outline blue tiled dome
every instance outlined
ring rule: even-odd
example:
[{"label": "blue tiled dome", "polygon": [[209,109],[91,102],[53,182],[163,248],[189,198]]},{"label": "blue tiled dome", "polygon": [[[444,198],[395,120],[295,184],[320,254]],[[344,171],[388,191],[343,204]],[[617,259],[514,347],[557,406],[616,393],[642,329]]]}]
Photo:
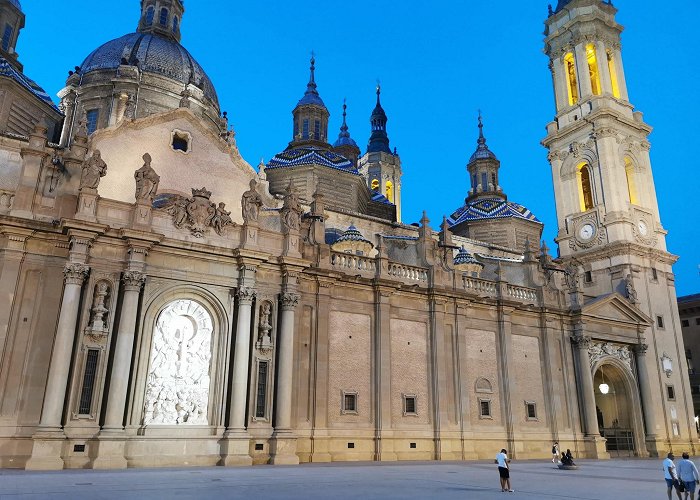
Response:
[{"label": "blue tiled dome", "polygon": [[469,202],[449,217],[448,222],[450,227],[456,226],[465,222],[489,219],[502,219],[511,218],[522,219],[538,223],[542,223],[537,218],[530,210],[523,206],[500,198],[485,198]]},{"label": "blue tiled dome", "polygon": [[337,170],[345,171],[356,175],[360,175],[351,161],[344,157],[333,152],[313,147],[302,147],[298,148],[288,149],[274,156],[267,165],[267,170],[283,168],[291,168],[304,165],[318,165]]},{"label": "blue tiled dome", "polygon": [[185,48],[177,42],[149,33],[132,33],[108,42],[95,50],[87,57],[81,66],[82,73],[86,74],[92,71],[105,70],[116,70],[124,61],[128,64],[137,66],[144,72],[157,74],[177,81],[183,84],[191,84],[201,89],[206,97],[210,99],[218,108],[218,98],[213,84],[202,68]]}]

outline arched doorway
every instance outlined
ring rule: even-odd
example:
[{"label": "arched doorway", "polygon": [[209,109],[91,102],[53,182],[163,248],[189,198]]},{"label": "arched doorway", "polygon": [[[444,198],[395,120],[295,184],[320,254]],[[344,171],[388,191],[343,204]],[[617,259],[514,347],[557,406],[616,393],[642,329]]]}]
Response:
[{"label": "arched doorway", "polygon": [[599,365],[594,375],[594,387],[597,417],[600,434],[607,439],[606,447],[611,456],[634,456],[639,453],[638,439],[643,438],[639,423],[639,417],[637,410],[638,405],[631,390],[630,380],[625,372],[615,364],[603,362]]}]

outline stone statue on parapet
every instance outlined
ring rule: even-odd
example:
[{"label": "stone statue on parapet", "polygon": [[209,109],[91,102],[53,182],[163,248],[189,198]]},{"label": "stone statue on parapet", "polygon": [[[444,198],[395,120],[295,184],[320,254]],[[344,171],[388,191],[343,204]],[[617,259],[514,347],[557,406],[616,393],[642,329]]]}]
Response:
[{"label": "stone statue on parapet", "polygon": [[136,182],[136,191],[135,196],[137,202],[142,203],[152,204],[154,198],[157,192],[160,178],[151,165],[152,159],[149,153],[143,154],[144,165],[136,171],[134,175]]},{"label": "stone statue on parapet", "polygon": [[231,217],[230,218],[231,212],[225,210],[225,203],[220,202],[215,210],[215,214],[211,222],[212,227],[214,228],[217,234],[221,236],[223,233],[224,228],[230,225],[235,225]]},{"label": "stone statue on parapet", "polygon": [[638,304],[638,298],[637,294],[631,274],[628,274],[624,281],[626,294],[628,299],[630,303],[634,304]]},{"label": "stone statue on parapet", "polygon": [[128,94],[123,117],[127,120],[134,120],[136,117],[136,102],[132,94]]},{"label": "stone statue on parapet", "polygon": [[281,212],[283,225],[287,228],[293,230],[299,230],[301,225],[301,216],[303,212],[298,196],[293,191],[291,182],[285,194],[283,205]]},{"label": "stone statue on parapet", "polygon": [[565,278],[567,286],[571,292],[578,292],[579,288],[579,271],[577,266],[571,263],[565,268]]},{"label": "stone statue on parapet", "polygon": [[91,189],[95,190],[98,188],[101,178],[107,174],[107,165],[101,157],[101,153],[99,150],[95,150],[90,158],[83,163],[80,184],[80,190],[87,189]]},{"label": "stone statue on parapet", "polygon": [[241,203],[242,211],[242,215],[245,222],[256,222],[259,218],[259,213],[264,204],[261,196],[256,189],[257,183],[255,179],[251,179],[250,184],[250,190],[243,193]]}]

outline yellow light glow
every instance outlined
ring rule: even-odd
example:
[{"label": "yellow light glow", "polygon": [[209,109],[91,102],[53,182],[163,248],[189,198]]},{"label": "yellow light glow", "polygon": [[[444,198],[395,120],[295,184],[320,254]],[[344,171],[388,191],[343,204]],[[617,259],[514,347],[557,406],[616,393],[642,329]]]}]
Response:
[{"label": "yellow light glow", "polygon": [[568,53],[564,59],[566,71],[568,100],[570,106],[572,106],[578,102],[578,84],[576,74],[575,60],[573,54],[574,53]]},{"label": "yellow light glow", "polygon": [[638,199],[637,187],[636,183],[635,176],[634,166],[630,158],[625,158],[625,169],[628,188],[629,200],[631,204],[637,205],[639,200]]},{"label": "yellow light glow", "polygon": [[386,184],[386,193],[385,195],[388,200],[392,203],[394,203],[393,188],[393,183],[389,180]]},{"label": "yellow light glow", "polygon": [[580,206],[580,210],[583,212],[587,211],[593,208],[593,195],[589,168],[587,164],[581,164],[577,170],[577,175]]},{"label": "yellow light glow", "polygon": [[378,191],[379,189],[379,180],[375,179],[373,179],[371,183],[371,189],[374,191]]},{"label": "yellow light glow", "polygon": [[586,52],[587,60],[591,82],[592,91],[594,95],[601,95],[601,89],[600,76],[597,62],[597,58],[595,46],[592,44],[588,44],[586,47]]},{"label": "yellow light glow", "polygon": [[612,54],[608,52],[607,57],[608,67],[610,75],[612,86],[613,95],[616,99],[621,97],[618,80],[615,62]]}]

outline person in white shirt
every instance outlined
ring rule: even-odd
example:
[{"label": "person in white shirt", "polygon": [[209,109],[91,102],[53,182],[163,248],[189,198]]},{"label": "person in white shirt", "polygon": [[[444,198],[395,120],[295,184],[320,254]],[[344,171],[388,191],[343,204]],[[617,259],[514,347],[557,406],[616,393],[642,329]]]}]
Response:
[{"label": "person in white shirt", "polygon": [[676,467],[673,461],[675,457],[671,451],[663,462],[664,477],[666,482],[667,488],[668,500],[672,500],[672,491],[675,487],[677,496],[679,500],[682,500],[681,492],[679,491],[678,486],[679,485]]},{"label": "person in white shirt", "polygon": [[553,444],[551,454],[552,452],[552,463],[557,463],[559,460],[559,446],[558,442],[554,442]]},{"label": "person in white shirt", "polygon": [[507,455],[507,451],[503,448],[500,453],[497,454],[494,462],[498,465],[501,487],[502,492],[513,492],[515,491],[511,488],[509,470],[509,466],[510,460]]},{"label": "person in white shirt", "polygon": [[677,466],[677,472],[680,480],[684,483],[685,489],[685,500],[688,500],[690,495],[690,500],[695,500],[695,490],[697,483],[700,478],[697,467],[695,465],[689,458],[689,454],[685,451],[682,455],[682,459]]}]

